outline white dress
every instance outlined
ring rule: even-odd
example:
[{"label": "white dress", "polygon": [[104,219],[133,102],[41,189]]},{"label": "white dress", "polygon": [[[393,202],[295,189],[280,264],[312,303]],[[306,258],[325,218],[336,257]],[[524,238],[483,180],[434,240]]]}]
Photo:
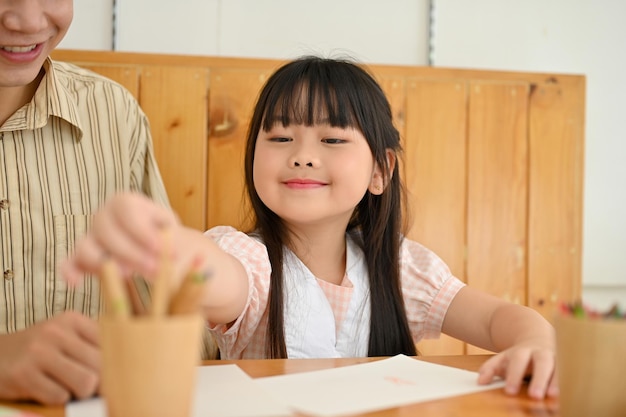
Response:
[{"label": "white dress", "polygon": [[349,236],[347,242],[346,273],[353,286],[352,296],[345,316],[339,329],[336,329],[335,318],[327,298],[314,275],[310,271],[291,251],[286,251],[284,272],[286,297],[284,301],[285,341],[289,358],[333,357],[358,357],[367,356],[370,326],[369,289],[368,273],[362,252]]}]

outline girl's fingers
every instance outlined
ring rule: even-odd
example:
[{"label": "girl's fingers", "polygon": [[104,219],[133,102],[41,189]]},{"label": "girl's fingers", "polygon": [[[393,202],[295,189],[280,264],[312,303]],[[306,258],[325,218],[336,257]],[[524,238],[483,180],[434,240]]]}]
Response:
[{"label": "girl's fingers", "polygon": [[161,236],[163,227],[172,227],[175,223],[175,216],[169,211],[157,205],[145,196],[132,194],[126,194],[114,198],[95,216],[92,228],[92,235],[97,243],[107,254],[115,259],[123,269],[135,271],[145,276],[151,276],[157,268],[157,260],[160,253],[163,249]]},{"label": "girl's fingers", "polygon": [[479,371],[478,383],[482,385],[490,383],[496,375],[496,370],[497,362],[499,359],[496,355],[486,361],[480,368]]},{"label": "girl's fingers", "polygon": [[546,351],[542,351],[518,350],[519,351],[506,352],[496,355],[485,362],[479,371],[478,384],[486,384],[490,382],[497,376],[505,378],[505,393],[515,395],[519,393],[522,382],[529,369],[532,365],[532,378],[528,388],[528,395],[533,398],[538,399],[543,399],[547,393],[550,396],[558,396],[558,389],[554,369],[554,360],[553,355]]},{"label": "girl's fingers", "polygon": [[113,200],[111,208],[111,217],[119,229],[123,230],[134,243],[139,246],[146,249],[150,252],[157,254],[163,249],[162,244],[162,231],[165,229],[170,229],[177,225],[177,219],[173,212],[154,203],[153,201],[142,195],[130,195],[118,200]]},{"label": "girl's fingers", "polygon": [[64,278],[69,285],[72,286],[78,284],[84,273],[78,269],[72,259],[64,259],[59,263],[58,269],[60,276]]},{"label": "girl's fingers", "polygon": [[488,360],[479,368],[478,384],[488,384],[497,376],[505,379],[505,392],[509,394],[517,394],[519,390],[527,365],[527,361],[520,357],[518,353],[516,358],[511,357],[511,352],[501,352]]},{"label": "girl's fingers", "polygon": [[[108,256],[114,259],[119,265],[129,269],[134,270],[144,275],[150,275],[156,267],[155,260],[158,254],[150,248],[143,246],[133,238],[126,229],[110,217],[100,217],[93,225],[91,240],[99,247],[100,255],[97,259],[92,259],[93,262],[97,262],[97,269],[101,266],[102,261]],[[87,268],[92,266],[86,263],[86,257],[84,254],[77,252],[78,258],[83,260],[83,266]]]},{"label": "girl's fingers", "polygon": [[557,370],[555,369],[548,387],[547,394],[550,397],[554,397],[552,398],[558,397],[560,393],[559,388],[558,381],[558,377]]},{"label": "girl's fingers", "polygon": [[550,382],[553,378],[554,370],[554,357],[545,351],[543,352],[536,352],[533,356],[533,373],[531,381],[528,388],[528,393],[530,397],[537,399],[541,399],[545,397]]},{"label": "girl's fingers", "polygon": [[509,361],[506,372],[505,385],[505,392],[513,395],[518,394],[524,377],[531,359],[529,351],[524,350],[514,352],[514,357],[509,358]]},{"label": "girl's fingers", "polygon": [[80,277],[84,273],[97,273],[106,254],[102,247],[97,243],[91,235],[87,235],[79,240],[75,247],[74,255],[61,266],[64,271],[64,276],[71,282],[77,282],[75,281],[77,271]]},{"label": "girl's fingers", "polygon": [[149,279],[156,274],[164,249],[171,252],[164,255],[173,256],[173,248],[164,248],[163,229],[177,230],[178,220],[173,212],[155,203],[144,195],[135,193],[118,194],[109,200],[94,217],[90,233],[81,239],[76,246],[74,256],[60,264],[60,271],[69,283],[77,283],[85,273],[99,274],[103,261],[108,257],[113,258],[126,276],[130,273],[137,273]]}]

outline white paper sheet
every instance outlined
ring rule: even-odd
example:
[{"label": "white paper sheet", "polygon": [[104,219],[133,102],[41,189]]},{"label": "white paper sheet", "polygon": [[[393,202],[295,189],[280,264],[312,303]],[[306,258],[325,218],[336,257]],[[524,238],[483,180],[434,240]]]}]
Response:
[{"label": "white paper sheet", "polygon": [[388,359],[356,365],[324,370],[254,379],[254,380],[295,410],[314,416],[338,416],[369,412],[414,403],[488,390],[504,386],[504,381],[499,381],[486,386],[477,385],[478,373],[417,360],[403,355],[399,355]]},{"label": "white paper sheet", "polygon": [[[417,360],[403,355],[372,362],[324,370],[253,379],[235,365],[217,365],[198,368],[197,384],[193,417],[282,417],[292,415],[290,411],[299,412],[313,416],[331,417],[370,412],[378,410],[503,387],[503,380],[483,387],[476,384],[478,373]],[[105,403],[99,398],[69,403],[66,409],[66,417],[106,417]]]},{"label": "white paper sheet", "polygon": [[[282,417],[291,415],[288,407],[273,399],[272,395],[259,385],[236,365],[225,364],[198,368],[193,417]],[[106,406],[100,397],[71,403],[66,406],[65,417],[106,417]]]}]

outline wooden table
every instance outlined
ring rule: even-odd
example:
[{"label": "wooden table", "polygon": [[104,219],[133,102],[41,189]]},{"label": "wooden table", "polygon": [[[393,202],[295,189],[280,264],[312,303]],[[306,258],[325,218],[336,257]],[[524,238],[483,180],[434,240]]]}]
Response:
[{"label": "wooden table", "polygon": [[[504,394],[500,388],[477,393],[410,405],[383,411],[368,413],[366,417],[412,417],[416,416],[459,417],[521,417],[525,416],[542,417],[559,417],[558,400],[550,399],[539,401],[530,399],[524,392],[517,396],[509,396]],[[301,372],[337,367],[377,360],[376,358],[343,358],[341,359],[299,359],[275,360],[205,361],[205,365],[232,363],[236,364],[252,377],[268,376]],[[420,360],[451,366],[472,371],[476,371],[489,355],[469,355],[467,356],[441,356],[419,357]],[[64,407],[46,407],[28,404],[4,403],[9,406],[34,412],[46,417],[64,417]]]}]

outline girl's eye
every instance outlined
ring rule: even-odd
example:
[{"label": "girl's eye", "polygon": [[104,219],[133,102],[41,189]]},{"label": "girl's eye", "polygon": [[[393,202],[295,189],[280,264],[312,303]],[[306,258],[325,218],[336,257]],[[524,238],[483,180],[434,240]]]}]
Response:
[{"label": "girl's eye", "polygon": [[334,138],[325,138],[327,139],[323,139],[324,144],[325,143],[332,144],[338,144],[345,143],[346,141],[342,139]]},{"label": "girl's eye", "polygon": [[270,136],[269,141],[274,142],[282,143],[284,142],[288,142],[292,140],[291,138],[285,137],[271,137]]}]

